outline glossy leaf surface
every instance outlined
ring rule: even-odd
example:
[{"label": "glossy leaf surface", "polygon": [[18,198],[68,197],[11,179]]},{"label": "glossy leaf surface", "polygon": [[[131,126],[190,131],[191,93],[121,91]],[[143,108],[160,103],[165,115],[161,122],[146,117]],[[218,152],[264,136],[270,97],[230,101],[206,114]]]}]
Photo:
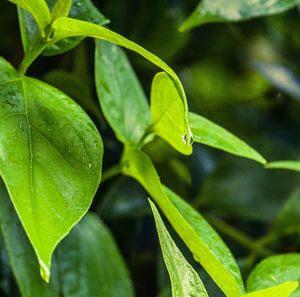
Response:
[{"label": "glossy leaf surface", "polygon": [[241,21],[250,19],[256,17],[270,15],[280,13],[285,11],[299,4],[299,0],[229,0],[225,1],[221,0],[202,0],[198,5],[194,11],[188,19],[184,21],[180,28],[181,32],[206,23],[218,22],[222,22]]},{"label": "glossy leaf surface", "polygon": [[52,276],[50,284],[46,284],[41,278],[39,272],[39,268],[34,251],[23,229],[19,219],[14,209],[4,185],[0,180],[0,221],[2,234],[9,257],[9,260],[20,291],[23,297],[59,297],[59,288],[56,276]]},{"label": "glossy leaf surface", "polygon": [[146,129],[150,124],[150,110],[147,99],[136,75],[122,49],[115,45],[104,41],[96,41],[95,76],[98,98],[105,117],[115,132],[118,139],[122,142],[131,145],[137,145],[139,141],[144,134]]},{"label": "glossy leaf surface", "polygon": [[159,235],[160,244],[165,263],[169,274],[172,286],[172,297],[191,297],[195,296],[204,297],[208,297],[207,293],[203,284],[200,278],[197,273],[193,268],[186,260],[176,245],[165,226],[156,207],[154,203],[149,200],[149,201],[154,217],[158,235]]},{"label": "glossy leaf surface", "polygon": [[[106,24],[110,21],[103,16],[93,4],[91,0],[73,0],[69,13],[70,17],[95,23],[101,25]],[[18,12],[23,45],[25,52],[27,52],[35,39],[37,31],[36,26],[31,15],[22,10],[20,8]],[[49,45],[43,52],[44,55],[55,55],[63,53],[71,49],[77,45],[81,40],[81,38],[69,38],[61,41],[55,44]],[[56,1],[50,0],[45,0],[50,8],[50,9],[54,9]],[[66,14],[67,5],[66,5],[68,1],[60,1],[63,6],[64,10],[64,14]],[[57,12],[52,10],[52,19],[57,16]]]},{"label": "glossy leaf surface", "polygon": [[[300,281],[300,254],[286,254],[282,255],[276,255],[268,258],[259,263],[251,273],[247,281],[247,291],[254,291],[264,289],[281,284],[288,281]],[[290,296],[295,297],[300,297],[300,290],[299,288]],[[285,296],[283,295],[275,295],[278,296]]]},{"label": "glossy leaf surface", "polygon": [[154,167],[151,161],[143,152],[136,150],[128,150],[124,159],[125,163],[124,172],[125,174],[133,177],[139,181],[149,193],[168,219],[173,227],[188,247],[193,254],[196,261],[200,263],[223,291],[227,296],[240,296],[244,291],[243,284],[239,269],[233,257],[228,249],[221,239],[202,217],[180,198],[169,190],[164,190]]},{"label": "glossy leaf surface", "polygon": [[231,133],[226,130],[222,127],[199,115],[190,112],[190,123],[193,135],[194,141],[200,143],[222,150],[236,155],[254,160],[260,163],[265,164],[266,160],[256,151],[243,141]]},{"label": "glossy leaf surface", "polygon": [[65,297],[107,296],[114,297],[133,297],[134,295],[132,286],[127,269],[114,240],[111,234],[107,228],[99,219],[95,214],[87,214],[83,219],[62,242],[58,248],[59,271],[62,279],[62,290]]},{"label": "glossy leaf surface", "polygon": [[54,20],[60,17],[67,17],[69,13],[70,9],[72,5],[72,0],[57,0],[51,12],[51,19]]},{"label": "glossy leaf surface", "polygon": [[192,153],[192,146],[191,148],[192,139],[188,138],[191,133],[185,133],[190,128],[186,125],[185,118],[185,108],[180,96],[180,94],[173,79],[165,72],[157,73],[152,83],[151,96],[151,107],[152,123],[154,131],[167,142],[180,152],[187,155]]},{"label": "glossy leaf surface", "polygon": [[[83,37],[87,37],[87,36],[107,41],[129,49],[139,54],[167,73],[173,78],[181,100],[182,100],[184,108],[184,119],[186,131],[185,129],[184,133],[186,140],[186,150],[191,152],[191,141],[192,137],[191,132],[189,126],[188,107],[185,93],[182,85],[178,77],[174,71],[164,62],[159,58],[153,54],[137,44],[114,32],[106,28],[90,23],[69,18],[61,18],[52,23],[53,37],[48,41],[54,43],[62,39],[69,37],[79,36]],[[179,143],[182,139],[182,135],[177,141]]]},{"label": "glossy leaf surface", "polygon": [[[9,0],[25,10],[32,15],[39,29],[39,31],[43,33],[44,29],[50,24],[50,12],[48,7],[45,1],[43,0]],[[31,23],[35,25],[33,22]]]},{"label": "glossy leaf surface", "polygon": [[45,280],[49,280],[51,257],[52,253],[57,244],[83,216],[89,208],[101,177],[103,147],[101,138],[95,126],[79,106],[64,94],[52,87],[35,79],[21,76],[2,58],[0,64],[1,71],[0,76],[0,116],[1,120],[0,133],[0,172],[22,223],[38,257],[41,267],[41,272]]},{"label": "glossy leaf surface", "polygon": [[290,297],[294,296],[293,292],[295,291],[298,285],[298,283],[296,282],[294,282],[290,281],[292,282],[287,282],[280,285],[265,289],[249,293],[245,295],[242,296],[244,297]]}]

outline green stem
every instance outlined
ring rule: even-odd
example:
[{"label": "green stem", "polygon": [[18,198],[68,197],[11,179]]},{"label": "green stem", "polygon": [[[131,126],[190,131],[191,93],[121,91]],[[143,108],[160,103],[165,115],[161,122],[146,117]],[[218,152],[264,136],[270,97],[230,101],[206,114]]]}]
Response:
[{"label": "green stem", "polygon": [[107,170],[103,172],[101,181],[102,183],[114,177],[122,172],[122,169],[123,165],[121,164],[117,164],[119,165],[114,166]]},{"label": "green stem", "polygon": [[249,250],[254,252],[259,255],[264,257],[272,255],[274,253],[270,250],[264,247],[254,239],[249,237],[242,232],[231,226],[225,222],[212,216],[205,217],[211,225],[219,231],[224,234],[228,236],[235,241]]}]

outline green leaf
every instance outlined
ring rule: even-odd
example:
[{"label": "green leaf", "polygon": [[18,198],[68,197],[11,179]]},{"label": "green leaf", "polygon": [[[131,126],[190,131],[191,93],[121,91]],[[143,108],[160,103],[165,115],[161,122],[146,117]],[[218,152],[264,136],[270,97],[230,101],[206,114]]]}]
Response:
[{"label": "green leaf", "polygon": [[52,87],[35,79],[22,76],[9,64],[1,57],[0,62],[0,117],[1,121],[0,132],[0,172],[21,221],[38,257],[43,278],[48,281],[50,274],[51,255],[58,243],[82,217],[87,212],[100,181],[101,175],[103,147],[101,138],[95,126],[79,106],[64,94]]},{"label": "green leaf", "polygon": [[131,176],[139,181],[148,192],[162,211],[178,234],[182,239],[193,254],[196,261],[200,263],[210,275],[227,296],[238,297],[244,292],[243,284],[239,269],[232,255],[229,250],[217,234],[201,216],[196,211],[168,189],[164,189],[161,184],[155,169],[151,161],[143,152],[136,150],[127,150],[124,159],[125,164],[124,169],[124,174]]},{"label": "green leaf", "polygon": [[262,164],[266,164],[266,160],[256,151],[243,141],[220,126],[201,116],[190,112],[190,123],[194,139],[194,141],[200,143],[222,150],[230,153],[236,155],[254,160]]},{"label": "green leaf", "polygon": [[[129,49],[139,54],[169,74],[173,78],[180,97],[183,103],[184,109],[184,114],[185,130],[183,134],[186,141],[186,151],[191,151],[192,139],[191,132],[189,126],[189,122],[188,107],[185,93],[182,85],[178,77],[174,71],[164,62],[159,58],[153,54],[137,44],[114,32],[106,28],[90,23],[69,18],[60,18],[53,23],[52,26],[53,33],[49,42],[54,43],[62,39],[69,37],[80,36],[85,37],[87,36],[107,41]],[[182,134],[177,142],[182,142]]]},{"label": "green leaf", "polygon": [[265,289],[249,293],[245,295],[242,296],[245,297],[281,297],[298,296],[293,294],[293,293],[296,289],[298,285],[298,282],[293,282],[289,281],[291,282],[287,282],[280,285]]},{"label": "green leaf", "polygon": [[[259,263],[251,273],[247,281],[247,291],[253,291],[265,289],[270,287],[275,286],[288,281],[300,281],[300,254],[285,254],[283,255],[278,255],[272,256],[266,259]],[[300,290],[299,288],[290,296],[295,297],[300,297]],[[275,295],[279,297],[285,295]]]},{"label": "green leaf", "polygon": [[[107,24],[109,20],[103,16],[90,0],[73,0],[72,5],[69,12],[69,16],[73,18],[95,23],[101,25]],[[37,29],[32,17],[25,11],[20,9],[18,10],[22,41],[25,52],[28,52],[32,44],[36,37]],[[69,38],[48,46],[44,50],[42,54],[49,56],[60,54],[65,52],[75,47],[83,38]],[[53,14],[58,12],[54,12],[54,5],[55,1],[51,0],[46,0],[48,5],[52,10],[52,21],[53,19]],[[63,10],[66,11],[67,3],[68,1],[60,0],[61,4],[65,5]],[[57,9],[62,7],[58,5],[56,9]]]},{"label": "green leaf", "polygon": [[107,228],[95,214],[88,214],[83,219],[62,242],[58,248],[58,258],[60,273],[62,280],[62,290],[64,297],[77,297],[98,296],[121,297],[133,297],[134,293],[127,269],[121,255],[111,234]]},{"label": "green leaf", "polygon": [[59,288],[56,277],[52,277],[50,284],[46,284],[41,278],[39,273],[38,264],[34,252],[18,218],[11,202],[10,202],[8,194],[1,180],[0,182],[0,218],[1,230],[9,258],[10,264],[19,287],[22,297],[59,297]]},{"label": "green leaf", "polygon": [[150,111],[147,99],[136,75],[122,49],[117,46],[107,42],[101,41],[96,41],[95,76],[98,97],[103,112],[107,120],[115,132],[118,139],[122,142],[131,145],[137,145],[141,138],[144,134],[151,121],[150,116]]},{"label": "green leaf", "polygon": [[268,169],[283,169],[290,170],[298,172],[300,172],[300,161],[291,161],[288,160],[284,161],[277,161],[266,164],[265,168],[266,167]]},{"label": "green leaf", "polygon": [[14,3],[28,12],[32,15],[41,34],[43,35],[44,33],[45,28],[50,24],[50,12],[48,7],[45,1],[43,0],[9,0],[9,1]]},{"label": "green leaf", "polygon": [[51,19],[52,21],[59,18],[60,17],[67,17],[69,13],[72,4],[72,0],[57,0],[51,12]]},{"label": "green leaf", "polygon": [[185,31],[197,26],[202,25],[206,23],[221,22],[225,22],[240,21],[251,19],[251,18],[280,13],[290,9],[300,3],[300,0],[229,0],[225,1],[221,0],[202,0],[198,5],[194,11],[183,23],[180,28],[180,31]]},{"label": "green leaf", "polygon": [[195,296],[204,297],[209,297],[202,282],[196,271],[193,268],[186,260],[178,248],[170,235],[167,230],[163,222],[155,205],[149,200],[150,205],[153,213],[157,230],[159,236],[160,244],[165,263],[169,274],[172,286],[172,297],[191,297]]},{"label": "green leaf", "polygon": [[185,117],[185,107],[180,97],[180,94],[175,82],[167,73],[163,72],[156,74],[152,84],[151,95],[151,110],[153,130],[167,142],[180,152],[187,155],[192,153],[192,147],[189,145],[185,145],[193,142],[187,137],[192,133],[185,133],[190,128],[186,126]]}]

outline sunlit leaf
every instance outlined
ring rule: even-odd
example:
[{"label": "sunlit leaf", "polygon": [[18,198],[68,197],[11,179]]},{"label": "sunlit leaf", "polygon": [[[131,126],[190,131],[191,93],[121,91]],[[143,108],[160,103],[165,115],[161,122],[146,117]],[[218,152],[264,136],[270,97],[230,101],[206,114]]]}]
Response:
[{"label": "sunlit leaf", "polygon": [[95,74],[95,79],[99,101],[104,114],[107,120],[115,132],[117,137],[121,142],[136,146],[145,132],[150,123],[150,109],[144,92],[125,54],[122,49],[115,45],[104,41],[96,41]]},{"label": "sunlit leaf", "polygon": [[200,263],[223,291],[227,296],[240,296],[244,291],[243,284],[238,266],[229,250],[217,234],[201,216],[191,207],[175,194],[169,190],[163,188],[155,169],[151,161],[143,152],[136,150],[130,150],[126,152],[123,162],[125,162],[124,171],[125,174],[133,177],[139,181],[149,193],[168,219],[173,227],[193,254],[196,261]]},{"label": "sunlit leaf", "polygon": [[0,133],[0,172],[21,221],[38,257],[43,278],[48,281],[50,274],[51,255],[57,244],[83,216],[89,208],[101,177],[103,147],[101,138],[95,126],[79,106],[64,94],[52,87],[40,81],[27,77],[21,76],[4,59],[0,59],[0,116],[1,120]]},{"label": "sunlit leaf", "polygon": [[149,200],[150,205],[153,213],[160,242],[160,244],[165,263],[168,270],[172,286],[172,297],[191,297],[195,296],[204,297],[208,297],[207,293],[203,284],[200,278],[197,273],[193,268],[186,260],[178,248],[168,232],[164,224],[154,203]]},{"label": "sunlit leaf", "polygon": [[133,289],[126,266],[112,236],[107,228],[95,214],[87,214],[83,219],[62,242],[58,248],[58,255],[59,271],[61,276],[62,286],[62,290],[64,297],[77,297],[98,296],[121,297],[134,297]]},{"label": "sunlit leaf", "polygon": [[223,150],[232,154],[251,159],[263,164],[267,161],[256,151],[243,141],[220,126],[201,116],[190,112],[190,123],[193,135],[194,141],[219,149]]},{"label": "sunlit leaf", "polygon": [[72,4],[72,0],[57,0],[51,12],[51,19],[54,20],[60,17],[67,17],[69,13]]},{"label": "sunlit leaf", "polygon": [[283,12],[299,4],[299,0],[229,0],[225,1],[221,0],[202,0],[198,5],[192,14],[184,22],[179,29],[182,31],[188,30],[194,27],[207,23],[218,22],[222,22],[241,21],[250,19],[256,17],[275,14]]},{"label": "sunlit leaf", "polygon": [[[285,254],[279,255],[272,256],[266,259],[259,263],[251,273],[247,281],[247,291],[253,291],[260,290],[275,286],[288,281],[296,281],[296,284],[300,279],[300,254]],[[298,288],[290,297],[300,297],[300,289]],[[278,297],[290,295],[284,295],[282,290],[282,295],[273,295]],[[294,291],[297,286],[294,284]],[[291,284],[291,289],[293,287]]]},{"label": "sunlit leaf", "polygon": [[294,296],[293,292],[295,291],[298,285],[298,282],[285,282],[283,284],[265,289],[260,290],[243,295],[243,297],[290,297]]},{"label": "sunlit leaf", "polygon": [[268,163],[265,167],[268,169],[282,169],[289,170],[293,171],[300,172],[300,161],[285,160],[283,161],[276,161]]}]

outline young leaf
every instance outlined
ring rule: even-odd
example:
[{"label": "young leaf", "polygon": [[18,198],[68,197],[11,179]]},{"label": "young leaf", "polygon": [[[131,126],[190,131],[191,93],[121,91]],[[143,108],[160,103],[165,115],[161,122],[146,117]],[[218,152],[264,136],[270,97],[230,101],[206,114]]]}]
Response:
[{"label": "young leaf", "polygon": [[43,278],[48,281],[50,274],[51,255],[57,244],[83,216],[87,212],[100,181],[101,174],[103,147],[101,138],[95,126],[83,111],[71,100],[66,95],[42,82],[31,78],[22,76],[7,62],[0,58],[0,118],[1,122],[0,131],[0,172],[21,221],[38,257]]},{"label": "young leaf", "polygon": [[[285,254],[283,255],[278,255],[272,256],[266,259],[259,263],[251,273],[247,281],[247,291],[253,291],[265,289],[270,287],[275,286],[288,281],[300,281],[300,254]],[[292,295],[292,297],[300,297],[300,289],[297,289]],[[275,295],[279,297],[286,295]]]},{"label": "young leaf", "polygon": [[117,137],[121,142],[136,146],[150,123],[150,109],[144,92],[123,50],[117,46],[104,41],[96,41],[95,72],[96,87],[99,100],[102,110],[107,120],[115,132]]},{"label": "young leaf", "polygon": [[62,283],[62,291],[64,297],[77,297],[98,296],[121,297],[134,297],[133,288],[125,264],[113,238],[106,226],[102,223],[96,215],[88,214],[83,219],[62,242],[58,248],[58,259],[59,267]]},{"label": "young leaf", "polygon": [[72,0],[57,0],[51,12],[51,19],[52,21],[59,18],[60,17],[67,17],[69,13],[72,4]]},{"label": "young leaf", "polygon": [[300,161],[291,161],[287,160],[285,161],[277,161],[266,164],[265,168],[266,167],[268,169],[284,169],[293,171],[300,172]]},{"label": "young leaf", "polygon": [[266,160],[256,151],[248,145],[243,141],[220,126],[201,116],[190,112],[190,123],[194,139],[194,141],[231,153],[236,155],[254,160],[260,163],[265,164]]},{"label": "young leaf", "polygon": [[198,5],[192,14],[184,21],[179,30],[181,31],[185,31],[197,26],[207,23],[219,22],[223,22],[240,21],[247,20],[256,17],[275,14],[283,12],[299,4],[299,0],[229,0],[225,1],[221,0],[202,0]]},{"label": "young leaf", "polygon": [[298,282],[293,281],[289,281],[279,285],[265,289],[264,289],[257,291],[252,292],[242,296],[243,297],[290,297],[297,296],[299,295],[294,295],[293,293],[296,289],[298,286]]},{"label": "young leaf", "polygon": [[28,240],[11,202],[3,184],[0,180],[0,218],[1,230],[9,258],[10,264],[19,287],[22,297],[59,297],[59,287],[55,275],[51,279],[50,284],[46,284],[41,278],[39,273],[38,264],[34,251]]},{"label": "young leaf", "polygon": [[45,1],[43,0],[9,0],[9,1],[14,3],[28,12],[32,15],[40,32],[40,33],[44,34],[44,30],[50,23],[50,12],[48,7]]},{"label": "young leaf", "polygon": [[[73,0],[69,13],[69,16],[73,18],[95,23],[101,25],[107,24],[109,20],[103,16],[93,4],[90,0]],[[28,52],[35,38],[37,33],[37,29],[36,25],[33,20],[32,16],[25,11],[19,8],[18,12],[21,32],[22,40],[23,45],[25,52]],[[50,56],[60,54],[65,52],[71,49],[77,45],[83,38],[68,38],[59,42],[55,44],[50,45],[45,48],[42,54]],[[56,10],[63,7],[64,15],[66,12],[69,0],[60,0],[60,5],[56,4],[57,6]],[[52,20],[54,20],[53,14],[57,15],[57,12],[55,12],[53,6],[54,2],[50,0],[45,1],[52,10]]]},{"label": "young leaf", "polygon": [[157,73],[152,83],[151,96],[151,105],[152,125],[155,132],[180,152],[187,155],[192,153],[192,149],[191,145],[192,140],[188,138],[191,133],[187,134],[186,131],[190,128],[186,125],[185,116],[185,107],[180,97],[180,94],[173,79],[165,72]]},{"label": "young leaf", "polygon": [[[131,176],[140,182],[153,198],[178,234],[182,239],[193,254],[196,261],[201,264],[227,296],[237,297],[244,293],[243,283],[238,266],[229,250],[217,234],[201,216],[191,207],[169,190],[164,190],[154,167],[151,161],[143,152],[136,150],[127,150],[124,159],[125,164],[124,169],[124,174]],[[175,201],[176,205],[173,204]]]},{"label": "young leaf", "polygon": [[162,251],[165,263],[168,270],[172,286],[172,297],[191,297],[195,296],[204,297],[208,297],[206,290],[198,274],[193,268],[186,260],[178,248],[168,232],[163,222],[155,205],[149,200],[150,205],[153,213]]},{"label": "young leaf", "polygon": [[[65,38],[69,37],[80,36],[85,37],[87,36],[95,38],[104,40],[122,46],[131,50],[139,54],[163,70],[171,76],[174,80],[174,82],[181,100],[182,100],[184,108],[184,114],[185,130],[183,134],[186,144],[186,151],[191,151],[191,144],[192,135],[189,126],[189,122],[188,107],[186,98],[184,90],[182,85],[178,77],[174,71],[164,62],[159,58],[142,47],[118,34],[106,28],[90,23],[69,18],[61,18],[52,23],[52,33],[53,33],[49,42],[54,43]],[[182,134],[177,141],[178,143],[182,140]]]}]

